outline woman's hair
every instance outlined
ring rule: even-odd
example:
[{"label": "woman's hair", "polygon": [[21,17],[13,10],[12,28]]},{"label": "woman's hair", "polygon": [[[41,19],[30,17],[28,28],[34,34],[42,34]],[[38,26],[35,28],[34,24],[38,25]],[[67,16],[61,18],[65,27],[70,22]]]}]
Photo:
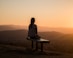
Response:
[{"label": "woman's hair", "polygon": [[32,25],[35,21],[35,18],[31,18],[31,23]]}]

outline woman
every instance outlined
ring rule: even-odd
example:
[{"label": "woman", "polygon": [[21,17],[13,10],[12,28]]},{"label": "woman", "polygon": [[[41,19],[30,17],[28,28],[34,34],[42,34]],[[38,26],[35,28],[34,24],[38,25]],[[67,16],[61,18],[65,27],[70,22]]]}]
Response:
[{"label": "woman", "polygon": [[31,18],[31,22],[29,26],[28,34],[28,38],[29,37],[32,39],[39,39],[40,38],[37,33],[37,25],[33,23],[35,23],[35,18]]}]

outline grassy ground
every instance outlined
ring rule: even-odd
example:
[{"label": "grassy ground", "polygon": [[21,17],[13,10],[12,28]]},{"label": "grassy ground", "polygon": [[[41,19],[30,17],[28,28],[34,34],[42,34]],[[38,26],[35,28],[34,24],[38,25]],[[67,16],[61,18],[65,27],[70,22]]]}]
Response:
[{"label": "grassy ground", "polygon": [[1,43],[0,48],[0,58],[73,58],[73,54],[63,53],[51,51],[48,51],[40,52],[40,49],[39,51],[35,51],[30,48],[21,47],[8,45],[2,45]]}]

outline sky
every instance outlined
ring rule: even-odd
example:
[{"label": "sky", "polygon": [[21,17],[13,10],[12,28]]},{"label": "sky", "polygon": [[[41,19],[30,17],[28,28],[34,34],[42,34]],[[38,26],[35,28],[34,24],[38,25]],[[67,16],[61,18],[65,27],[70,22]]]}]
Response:
[{"label": "sky", "polygon": [[0,25],[23,25],[27,26],[31,23],[30,22],[31,17],[34,17],[36,19],[36,23],[38,26],[51,27],[73,27],[73,0],[0,0]]}]

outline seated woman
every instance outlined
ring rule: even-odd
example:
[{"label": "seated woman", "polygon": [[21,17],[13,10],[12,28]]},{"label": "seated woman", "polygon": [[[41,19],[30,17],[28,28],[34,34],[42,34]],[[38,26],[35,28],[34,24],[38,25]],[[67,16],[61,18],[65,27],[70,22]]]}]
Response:
[{"label": "seated woman", "polygon": [[35,23],[35,18],[31,18],[31,24],[30,22],[28,33],[28,37],[30,37],[30,39],[39,39],[40,37],[39,35],[38,37],[37,30],[37,25],[33,23]]}]

